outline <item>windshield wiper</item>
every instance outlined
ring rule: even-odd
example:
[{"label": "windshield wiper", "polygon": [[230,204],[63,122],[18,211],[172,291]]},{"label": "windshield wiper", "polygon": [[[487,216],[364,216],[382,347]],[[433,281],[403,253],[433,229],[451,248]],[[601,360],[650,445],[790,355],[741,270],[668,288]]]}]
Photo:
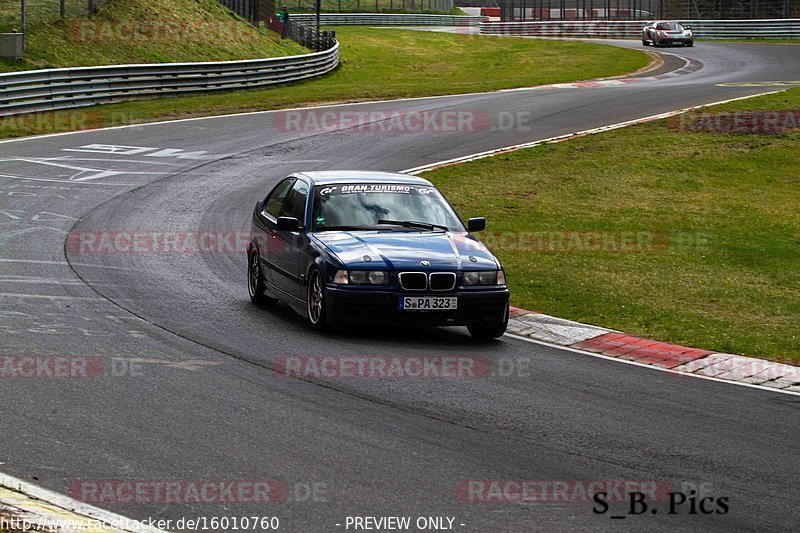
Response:
[{"label": "windshield wiper", "polygon": [[430,230],[439,229],[446,231],[450,229],[446,226],[422,222],[414,221],[397,221],[391,220],[381,219],[376,222],[380,224],[396,225],[409,228],[426,229]]}]

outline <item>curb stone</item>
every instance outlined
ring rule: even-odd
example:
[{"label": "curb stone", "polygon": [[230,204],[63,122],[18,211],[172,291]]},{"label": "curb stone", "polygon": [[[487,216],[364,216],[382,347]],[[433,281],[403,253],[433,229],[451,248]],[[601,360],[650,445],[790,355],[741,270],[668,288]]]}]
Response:
[{"label": "curb stone", "polygon": [[720,380],[750,384],[793,392],[800,392],[800,367],[793,366],[754,358],[686,347],[634,336],[600,327],[571,321],[529,311],[511,306],[509,314],[508,333],[548,343],[600,354],[606,356],[672,370],[678,373],[710,377]]},{"label": "curb stone", "polygon": [[137,532],[158,533],[167,533],[159,529],[151,527],[146,524],[78,501],[5,474],[0,473],[0,520],[13,526],[15,522],[25,520],[30,527],[29,531],[40,531],[49,533],[62,532],[98,533],[111,531],[129,533]]}]

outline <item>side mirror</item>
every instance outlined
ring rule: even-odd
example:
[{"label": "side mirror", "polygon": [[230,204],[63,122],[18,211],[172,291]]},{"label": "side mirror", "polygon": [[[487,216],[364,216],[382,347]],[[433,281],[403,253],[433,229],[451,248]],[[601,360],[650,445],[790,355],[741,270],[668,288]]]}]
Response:
[{"label": "side mirror", "polygon": [[470,218],[467,224],[467,228],[469,232],[477,232],[485,230],[486,226],[486,219],[483,217],[479,217],[475,218]]},{"label": "side mirror", "polygon": [[297,218],[291,217],[278,217],[277,222],[277,229],[280,231],[284,231],[293,232],[299,230],[299,222]]}]

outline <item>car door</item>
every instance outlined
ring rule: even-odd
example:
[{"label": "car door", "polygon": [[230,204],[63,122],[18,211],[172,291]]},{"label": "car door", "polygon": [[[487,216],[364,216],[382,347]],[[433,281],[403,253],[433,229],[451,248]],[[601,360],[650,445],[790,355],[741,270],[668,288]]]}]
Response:
[{"label": "car door", "polygon": [[281,231],[276,229],[270,242],[269,251],[269,260],[273,269],[273,284],[276,288],[290,296],[302,299],[301,287],[304,283],[304,277],[301,272],[300,266],[302,262],[302,251],[305,247],[305,229],[306,209],[310,187],[308,183],[301,179],[297,179],[294,183],[285,200],[279,216],[296,218],[300,225],[299,231]]},{"label": "car door", "polygon": [[275,238],[277,218],[280,214],[283,208],[284,203],[291,190],[296,178],[292,177],[288,177],[283,180],[277,185],[273,189],[264,199],[260,212],[256,213],[254,223],[262,233],[263,238],[261,237],[257,239],[259,245],[258,250],[261,263],[261,271],[266,282],[271,285],[274,285],[273,269],[269,257],[269,250],[271,241]]}]

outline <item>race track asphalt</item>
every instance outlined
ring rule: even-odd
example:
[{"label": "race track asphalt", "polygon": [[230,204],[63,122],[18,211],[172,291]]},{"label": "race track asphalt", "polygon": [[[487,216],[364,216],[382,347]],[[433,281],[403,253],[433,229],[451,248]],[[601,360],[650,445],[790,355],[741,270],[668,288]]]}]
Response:
[{"label": "race track asphalt", "polygon": [[[796,485],[800,472],[800,398],[664,373],[509,338],[476,344],[463,329],[358,328],[326,334],[313,333],[288,308],[257,309],[247,299],[245,254],[240,248],[204,253],[98,253],[64,245],[69,232],[247,233],[252,206],[283,176],[297,170],[340,169],[398,170],[478,152],[644,117],[671,110],[774,90],[768,86],[719,86],[724,83],[800,80],[798,46],[702,43],[695,48],[664,51],[697,60],[696,72],[621,86],[537,89],[333,107],[344,118],[357,111],[413,113],[455,110],[476,118],[474,131],[384,132],[378,124],[358,129],[295,130],[280,113],[260,113],[0,143],[0,336],[5,356],[90,356],[99,358],[112,375],[80,379],[2,379],[1,471],[74,496],[97,480],[272,480],[287,487],[286,500],[269,504],[140,503],[88,500],[131,517],[279,516],[283,531],[341,531],[348,515],[451,516],[458,531],[691,530],[791,530],[800,520]],[[701,488],[714,497],[728,497],[729,513],[668,515],[663,501],[653,513],[614,520],[609,515],[624,513],[625,505],[594,515],[591,503],[477,504],[462,500],[457,489],[467,480],[538,480],[575,482],[597,480],[660,481],[678,489]],[[290,379],[270,369],[283,356],[458,356],[491,361],[492,374],[469,379],[361,380]],[[111,155],[95,145],[126,146]],[[514,127],[499,127],[512,116]]]}]

